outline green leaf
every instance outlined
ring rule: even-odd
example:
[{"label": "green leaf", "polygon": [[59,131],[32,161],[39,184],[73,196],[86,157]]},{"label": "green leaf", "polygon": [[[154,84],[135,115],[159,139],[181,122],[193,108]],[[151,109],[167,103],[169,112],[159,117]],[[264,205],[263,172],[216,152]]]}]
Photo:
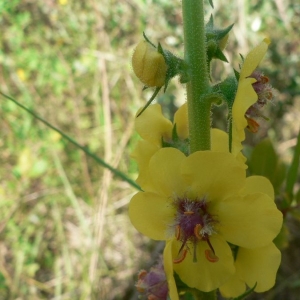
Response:
[{"label": "green leaf", "polygon": [[228,63],[228,60],[227,59],[220,48],[217,48],[215,54],[214,53],[215,58],[219,59],[220,60]]},{"label": "green leaf", "polygon": [[223,81],[213,86],[212,90],[214,91],[212,92],[218,92],[222,94],[223,96],[223,98],[226,102],[229,110],[231,112],[234,101],[238,86],[238,83],[235,77],[233,76],[229,76]]},{"label": "green leaf", "polygon": [[233,69],[234,71],[235,77],[237,81],[239,81],[240,75],[240,74],[237,70]]},{"label": "green leaf", "polygon": [[213,16],[211,13],[209,20],[206,25],[206,29],[213,29],[214,25],[214,21]]},{"label": "green leaf", "polygon": [[162,54],[168,67],[167,70],[164,87],[164,92],[165,92],[171,79],[179,74],[180,78],[180,82],[185,83],[189,81],[188,66],[183,59],[180,58],[175,55],[171,52],[167,50],[163,49],[160,43],[158,43],[158,47],[157,48],[158,52]]},{"label": "green leaf", "polygon": [[293,194],[294,186],[296,182],[298,177],[298,173],[300,160],[300,129],[299,131],[296,147],[295,147],[293,159],[291,164],[289,168],[287,173],[286,192],[291,200],[291,202],[293,198]]},{"label": "green leaf", "polygon": [[209,2],[212,8],[214,8],[213,1],[211,0],[209,0]]},{"label": "green leaf", "polygon": [[286,170],[285,166],[276,153],[274,148],[270,139],[266,139],[261,142],[254,148],[251,156],[249,162],[249,169],[252,175],[259,175],[267,177],[271,182],[275,190],[278,190],[282,184],[285,178]]}]

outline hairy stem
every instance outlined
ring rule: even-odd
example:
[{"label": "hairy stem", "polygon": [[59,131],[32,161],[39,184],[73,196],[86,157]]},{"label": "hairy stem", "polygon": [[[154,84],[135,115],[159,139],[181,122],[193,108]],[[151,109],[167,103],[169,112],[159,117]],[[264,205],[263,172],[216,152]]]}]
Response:
[{"label": "hairy stem", "polygon": [[211,103],[205,96],[210,92],[209,75],[207,65],[206,42],[204,18],[203,0],[183,0],[182,3],[184,34],[185,60],[189,67],[189,76],[190,80],[187,86],[187,94],[189,121],[190,149],[191,153],[201,150],[210,150],[210,115]]}]

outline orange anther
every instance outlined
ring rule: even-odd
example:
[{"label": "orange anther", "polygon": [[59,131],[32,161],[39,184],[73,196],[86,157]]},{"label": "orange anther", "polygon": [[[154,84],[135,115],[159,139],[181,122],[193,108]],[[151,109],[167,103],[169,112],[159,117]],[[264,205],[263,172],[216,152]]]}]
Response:
[{"label": "orange anther", "polygon": [[266,94],[266,98],[269,100],[272,100],[273,96],[273,93],[270,91],[269,90]]},{"label": "orange anther", "polygon": [[255,120],[247,117],[246,118],[248,124],[247,128],[253,133],[257,133],[260,126]]},{"label": "orange anther", "polygon": [[261,76],[261,80],[260,78],[261,83],[263,83],[264,84],[269,82],[269,78],[265,76]]},{"label": "orange anther", "polygon": [[147,271],[143,270],[139,271],[138,275],[138,279],[142,279],[147,275]]},{"label": "orange anther", "polygon": [[180,240],[181,234],[181,230],[180,225],[177,225],[175,229],[175,236],[176,240]]},{"label": "orange anther", "polygon": [[195,213],[192,211],[186,211],[185,210],[184,215],[193,215]]},{"label": "orange anther", "polygon": [[205,251],[205,255],[208,261],[211,262],[218,262],[219,258],[215,255],[211,249],[206,249]]},{"label": "orange anther", "polygon": [[197,239],[201,240],[203,237],[200,233],[200,230],[203,228],[201,224],[197,224],[194,228],[194,235],[195,235]]},{"label": "orange anther", "polygon": [[173,263],[176,264],[177,264],[183,261],[185,258],[187,254],[187,249],[185,249],[179,253],[179,257],[173,260]]}]

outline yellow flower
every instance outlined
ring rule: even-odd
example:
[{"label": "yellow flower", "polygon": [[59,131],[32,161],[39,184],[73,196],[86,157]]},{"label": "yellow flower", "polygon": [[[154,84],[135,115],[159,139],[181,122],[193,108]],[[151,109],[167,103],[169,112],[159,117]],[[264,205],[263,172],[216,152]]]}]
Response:
[{"label": "yellow flower", "polygon": [[265,39],[247,55],[242,66],[237,91],[232,110],[232,152],[234,155],[238,155],[242,149],[242,145],[241,143],[245,138],[245,134],[244,130],[247,126],[247,121],[245,117],[245,113],[249,108],[252,105],[257,101],[258,97],[253,88],[252,84],[256,82],[256,79],[249,77],[257,67],[264,56],[270,43],[269,39]]},{"label": "yellow flower", "polygon": [[255,290],[257,292],[265,292],[274,286],[276,277],[276,273],[279,267],[281,259],[281,254],[274,244],[270,243],[269,245],[259,248],[251,249],[239,248],[235,262],[236,272],[234,276],[220,288],[222,295],[227,298],[232,297],[237,297],[245,292],[246,288],[246,283],[251,288],[257,283]]},{"label": "yellow flower", "polygon": [[136,75],[146,86],[151,87],[162,87],[165,83],[167,69],[167,65],[164,58],[162,54],[157,51],[149,42],[145,41],[141,41],[136,47],[133,54],[132,61],[133,70]]},{"label": "yellow flower", "polygon": [[[188,119],[187,104],[182,105],[175,114],[173,123],[163,116],[160,104],[155,104],[148,107],[139,117],[135,119],[135,128],[136,130],[143,140],[139,141],[132,154],[132,157],[137,161],[139,168],[139,175],[136,181],[143,189],[149,188],[148,182],[148,166],[150,159],[156,151],[163,147],[162,142],[166,143],[170,146],[179,147],[184,152],[188,152]],[[212,148],[214,151],[229,152],[228,137],[226,133],[218,129],[211,129],[212,141]],[[173,128],[176,123],[176,130],[179,140],[175,145],[172,136]]]},{"label": "yellow flower", "polygon": [[[155,240],[168,240],[168,245],[164,253],[164,261],[172,260],[174,270],[187,285],[206,292],[213,290],[224,284],[228,281],[235,271],[232,251],[228,243],[249,249],[267,246],[276,236],[280,230],[282,222],[282,215],[277,209],[272,197],[273,193],[272,185],[266,178],[257,176],[246,178],[245,169],[232,154],[223,152],[203,151],[196,152],[186,157],[180,150],[173,148],[162,148],[154,153],[149,162],[148,169],[148,184],[147,188],[142,187],[145,192],[139,192],[131,200],[129,207],[129,215],[132,223],[140,232]],[[168,281],[173,276],[167,273]],[[166,272],[170,272],[170,268],[166,267]]]}]

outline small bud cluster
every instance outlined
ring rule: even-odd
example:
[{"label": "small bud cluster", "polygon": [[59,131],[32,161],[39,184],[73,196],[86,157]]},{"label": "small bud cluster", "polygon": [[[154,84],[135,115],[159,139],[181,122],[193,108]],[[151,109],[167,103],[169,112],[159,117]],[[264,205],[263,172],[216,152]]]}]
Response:
[{"label": "small bud cluster", "polygon": [[146,270],[141,270],[138,275],[138,281],[136,285],[136,289],[140,294],[140,298],[147,297],[144,299],[153,300],[166,300],[168,296],[168,286],[166,277],[163,265],[162,258],[160,258],[158,263],[151,268],[149,272],[145,271]]},{"label": "small bud cluster", "polygon": [[247,128],[252,132],[255,133],[259,130],[259,124],[252,118],[259,117],[268,120],[268,118],[261,113],[261,109],[267,104],[272,101],[273,97],[273,89],[271,85],[269,83],[269,79],[260,72],[256,70],[252,73],[250,77],[255,78],[257,81],[254,83],[252,85],[258,97],[258,100],[246,111],[245,116],[247,120],[248,124]]}]

